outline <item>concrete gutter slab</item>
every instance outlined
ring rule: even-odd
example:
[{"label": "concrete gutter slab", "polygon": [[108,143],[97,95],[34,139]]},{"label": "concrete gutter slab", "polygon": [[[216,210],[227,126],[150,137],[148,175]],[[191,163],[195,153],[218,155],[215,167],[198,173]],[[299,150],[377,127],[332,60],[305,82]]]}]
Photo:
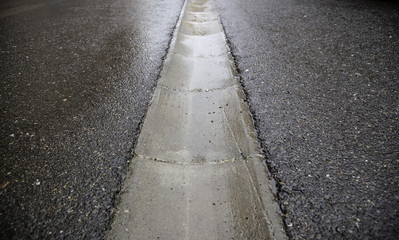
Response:
[{"label": "concrete gutter slab", "polygon": [[186,21],[182,21],[181,24],[179,32],[182,33],[189,35],[206,35],[218,33],[223,33],[223,30],[218,19],[214,21],[202,22]]},{"label": "concrete gutter slab", "polygon": [[[164,70],[161,74],[161,76],[157,85],[180,91],[208,91],[230,87],[240,84],[235,76],[235,70],[228,59],[224,57],[216,58],[190,58],[180,55],[171,54],[165,61]],[[212,68],[212,72],[208,70]]]},{"label": "concrete gutter slab", "polygon": [[185,11],[198,12],[202,12],[200,13],[207,12],[215,12],[215,9],[213,4],[208,2],[206,3],[198,1],[200,2],[197,2],[194,1],[187,5],[187,10]]},{"label": "concrete gutter slab", "polygon": [[245,160],[216,165],[177,165],[136,158],[131,171],[132,175],[125,184],[124,199],[120,205],[117,213],[120,217],[121,224],[113,228],[109,238],[114,239],[242,239],[264,239],[268,234],[267,222],[261,210],[263,204],[260,200],[250,174],[240,174],[248,172]]},{"label": "concrete gutter slab", "polygon": [[170,51],[165,61],[151,105],[147,113],[135,151],[135,156],[128,176],[124,185],[120,203],[108,239],[286,239],[278,206],[274,199],[268,175],[262,157],[251,117],[226,43],[224,34],[212,0],[186,1],[171,43]]},{"label": "concrete gutter slab", "polygon": [[166,162],[173,162],[181,164],[222,162],[228,160],[239,159],[259,152],[256,144],[256,135],[248,129],[247,125],[249,116],[245,119],[240,101],[237,97],[237,90],[235,87],[211,92],[178,92],[160,88],[156,90],[152,106],[149,110],[135,151],[137,155],[144,156]]},{"label": "concrete gutter slab", "polygon": [[218,16],[216,12],[215,11],[207,12],[197,12],[185,11],[182,20],[187,21],[202,22],[209,21],[218,20]]},{"label": "concrete gutter slab", "polygon": [[188,35],[180,33],[177,36],[177,40],[175,45],[171,52],[189,57],[211,57],[225,55],[229,52],[224,41],[224,33],[218,33],[214,34],[204,37],[205,36]]}]

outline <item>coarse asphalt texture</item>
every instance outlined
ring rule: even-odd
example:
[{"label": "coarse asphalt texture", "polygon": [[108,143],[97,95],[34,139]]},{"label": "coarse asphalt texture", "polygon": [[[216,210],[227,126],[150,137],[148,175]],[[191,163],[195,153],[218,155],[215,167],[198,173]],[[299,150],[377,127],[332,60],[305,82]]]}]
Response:
[{"label": "coarse asphalt texture", "polygon": [[243,85],[247,93],[263,148],[268,157],[267,163],[278,184],[278,196],[288,234],[294,239],[396,239],[399,234],[399,143],[398,134],[399,94],[398,70],[399,36],[399,9],[397,4],[388,1],[296,0],[252,0],[248,1],[232,0],[216,0],[216,4],[238,67]]},{"label": "coarse asphalt texture", "polygon": [[0,105],[1,109],[0,126],[0,239],[102,239],[107,232],[118,192],[127,170],[128,162],[132,157],[131,151],[138,136],[140,123],[148,108],[162,64],[162,58],[166,55],[172,33],[182,6],[183,0],[142,0],[132,1],[124,0],[108,1],[104,0],[34,1],[6,1],[0,2],[0,72],[1,86]]}]

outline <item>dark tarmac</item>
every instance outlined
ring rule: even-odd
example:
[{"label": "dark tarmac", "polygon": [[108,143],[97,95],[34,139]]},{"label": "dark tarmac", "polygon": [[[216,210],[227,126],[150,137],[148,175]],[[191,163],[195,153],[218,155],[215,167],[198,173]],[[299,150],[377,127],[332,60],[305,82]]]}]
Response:
[{"label": "dark tarmac", "polygon": [[[275,0],[215,0],[244,86],[269,168],[277,183],[277,193],[287,233],[294,239],[396,239],[399,234],[399,81],[399,6],[390,1],[296,0],[279,1]],[[137,140],[142,120],[148,108],[183,0],[160,1],[50,0],[2,0],[0,4],[0,200],[0,239],[78,239],[102,239],[108,231],[118,194]]]},{"label": "dark tarmac", "polygon": [[132,157],[131,151],[139,133],[139,126],[148,108],[162,63],[162,58],[166,55],[171,35],[184,1],[149,1],[145,0],[133,1],[122,0],[114,1],[97,0],[43,1],[6,1],[0,2],[0,71],[1,87],[0,104],[1,110],[0,129],[0,239],[103,239],[108,230],[120,185],[126,174],[128,162]]},{"label": "dark tarmac", "polygon": [[216,0],[217,7],[239,69],[242,82],[246,90],[264,151],[268,157],[267,164],[278,184],[278,198],[283,212],[288,234],[294,239],[396,239],[399,234],[399,148],[398,130],[399,106],[399,59],[399,7],[391,2],[383,1],[341,1],[337,0],[317,1],[280,1],[276,0],[262,1]]}]

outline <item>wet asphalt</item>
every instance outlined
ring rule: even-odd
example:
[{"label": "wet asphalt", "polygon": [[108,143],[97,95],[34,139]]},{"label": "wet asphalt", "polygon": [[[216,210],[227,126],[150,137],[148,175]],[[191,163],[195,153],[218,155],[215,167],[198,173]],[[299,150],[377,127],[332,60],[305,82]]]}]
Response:
[{"label": "wet asphalt", "polygon": [[[279,1],[275,0],[261,1],[215,0],[246,92],[269,168],[278,186],[277,193],[288,234],[294,239],[329,238],[394,239],[399,233],[399,192],[398,85],[399,20],[398,5],[388,1],[296,0]],[[0,235],[2,239],[33,238],[71,238],[97,239],[104,237],[108,229],[121,184],[132,156],[131,151],[138,137],[141,122],[148,106],[183,1],[129,1],[81,0],[15,1],[5,0],[0,3],[0,200]]]},{"label": "wet asphalt", "polygon": [[0,113],[0,239],[102,239],[108,230],[122,180],[125,178],[128,164],[132,157],[132,149],[138,137],[141,122],[148,108],[162,64],[162,59],[166,54],[172,32],[183,4],[183,0],[167,1],[128,0],[107,1],[103,0],[37,1],[4,1],[0,2]]},{"label": "wet asphalt", "polygon": [[250,1],[228,0],[215,0],[240,73],[242,83],[246,91],[269,169],[276,180],[278,188],[278,196],[288,234],[293,239],[396,239],[399,234],[399,142],[398,136],[399,102],[399,57],[399,5],[389,1],[293,0],[282,1],[274,0],[254,0]]}]

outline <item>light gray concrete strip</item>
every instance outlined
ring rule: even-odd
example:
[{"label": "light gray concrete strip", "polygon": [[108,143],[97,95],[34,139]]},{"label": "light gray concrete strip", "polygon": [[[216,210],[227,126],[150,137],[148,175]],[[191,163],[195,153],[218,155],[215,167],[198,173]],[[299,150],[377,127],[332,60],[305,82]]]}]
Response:
[{"label": "light gray concrete strip", "polygon": [[220,24],[219,20],[214,20],[216,21],[204,22],[183,21],[182,20],[179,32],[182,33],[189,35],[206,35],[220,33],[224,32]]},{"label": "light gray concrete strip", "polygon": [[189,35],[180,33],[177,35],[177,39],[176,43],[171,51],[173,53],[179,54],[188,57],[211,57],[224,55],[228,53],[228,50],[224,41],[224,33],[220,32],[220,33],[210,35],[206,37],[193,35]]},{"label": "light gray concrete strip", "polygon": [[201,58],[188,58],[184,56],[171,53],[165,61],[164,70],[161,74],[158,84],[158,86],[163,86],[178,90],[195,91],[205,91],[229,87],[240,84],[238,80],[235,76],[235,71],[230,61],[225,57]]},{"label": "light gray concrete strip", "polygon": [[200,13],[207,12],[215,12],[214,4],[210,2],[206,2],[197,1],[199,2],[192,1],[194,2],[189,2],[191,3],[187,6],[187,10],[185,11],[196,12],[202,12]]},{"label": "light gray concrete strip", "polygon": [[209,21],[218,20],[218,17],[216,12],[215,11],[207,12],[195,12],[185,11],[185,12],[182,19],[186,21],[190,21],[201,22]]},{"label": "light gray concrete strip", "polygon": [[219,161],[230,159],[239,159],[259,152],[256,142],[256,134],[247,126],[250,121],[249,115],[243,114],[242,104],[242,100],[237,97],[240,90],[236,88],[229,88],[212,92],[178,92],[160,88],[156,90],[152,105],[148,112],[136,149],[136,154],[168,162],[175,162],[180,164],[203,163]]},{"label": "light gray concrete strip", "polygon": [[186,2],[170,46],[151,105],[147,113],[135,152],[129,175],[126,180],[110,234],[108,239],[286,239],[278,207],[271,190],[269,178],[261,156],[251,117],[227,46],[225,37],[212,0],[192,0]]},{"label": "light gray concrete strip", "polygon": [[124,197],[130,200],[122,202],[118,209],[119,224],[114,226],[109,238],[114,239],[234,239],[267,239],[268,233],[267,222],[261,210],[262,206],[254,187],[250,174],[242,174],[248,172],[245,161],[239,161],[225,165],[173,165],[136,158],[131,169],[132,174],[125,183]]}]

